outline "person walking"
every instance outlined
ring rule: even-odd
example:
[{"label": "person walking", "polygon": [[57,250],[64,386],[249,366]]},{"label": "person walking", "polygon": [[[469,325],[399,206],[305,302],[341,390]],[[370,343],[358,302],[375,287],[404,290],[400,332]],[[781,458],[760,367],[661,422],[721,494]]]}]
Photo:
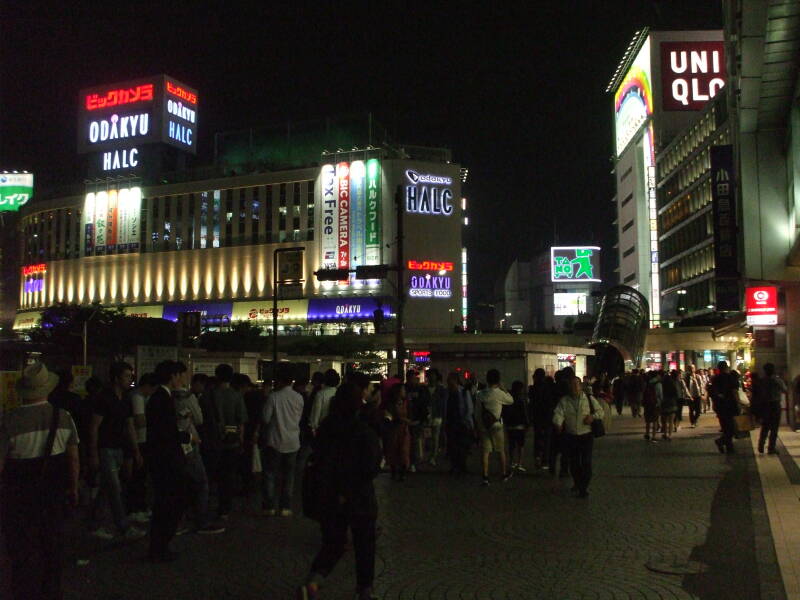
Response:
[{"label": "person walking", "polygon": [[297,453],[300,448],[300,426],[304,405],[303,397],[292,388],[293,374],[290,365],[280,365],[276,374],[276,387],[268,396],[264,406],[262,418],[262,428],[264,432],[262,450],[263,483],[262,508],[267,516],[279,515],[285,517],[292,517],[292,504]]},{"label": "person walking", "polygon": [[662,387],[662,399],[660,407],[660,411],[662,439],[666,441],[671,441],[673,430],[675,415],[678,406],[679,390],[678,386],[679,382],[678,374],[676,370],[672,371],[663,375],[661,383]]},{"label": "person walking", "polygon": [[645,432],[644,439],[654,443],[657,441],[656,438],[657,430],[663,396],[662,379],[658,371],[653,371],[645,377],[645,384],[642,403],[645,423]]},{"label": "person walking", "polygon": [[763,454],[765,444],[768,438],[768,454],[777,454],[776,444],[784,396],[789,392],[785,382],[775,373],[775,365],[767,362],[763,367],[765,378],[759,385],[763,391],[763,400],[761,408],[762,423],[758,443],[758,451]]},{"label": "person walking", "polygon": [[373,429],[357,416],[363,403],[364,391],[357,385],[348,381],[340,387],[332,403],[329,416],[321,423],[313,444],[312,461],[319,473],[319,488],[321,492],[317,502],[323,544],[313,561],[306,583],[297,590],[299,600],[318,599],[320,586],[344,554],[348,528],[351,532],[356,566],[356,596],[358,600],[371,600],[375,570],[377,503],[373,481],[380,471],[381,455],[379,441]]},{"label": "person walking", "polygon": [[429,420],[431,413],[431,395],[428,387],[421,384],[419,373],[410,369],[407,373],[406,386],[406,395],[408,411],[409,425],[412,441],[411,464],[409,471],[414,473],[419,465],[423,463],[425,458],[424,445],[425,438],[424,436],[425,430],[429,425]]},{"label": "person walking", "polygon": [[527,428],[529,424],[528,415],[528,399],[525,388],[525,384],[521,381],[513,381],[511,389],[511,395],[513,399],[513,404],[503,406],[501,413],[509,448],[509,456],[512,471],[522,472],[526,471],[522,463],[523,451]]},{"label": "person walking", "polygon": [[491,454],[498,453],[500,458],[502,482],[510,479],[513,473],[508,467],[508,462],[505,444],[505,438],[502,419],[502,406],[512,405],[514,401],[512,397],[501,385],[501,379],[500,372],[496,369],[490,369],[487,373],[486,379],[487,387],[478,392],[476,400],[476,420],[481,441],[482,461],[482,486],[488,486],[490,482],[489,477],[489,463]]},{"label": "person walking", "polygon": [[644,395],[647,383],[645,374],[642,370],[634,369],[631,374],[629,382],[629,394],[628,399],[631,411],[633,417],[641,417],[644,400]]},{"label": "person walking", "polygon": [[159,385],[150,397],[146,407],[148,460],[154,493],[154,498],[150,528],[149,561],[158,563],[174,561],[178,556],[168,548],[188,504],[190,480],[187,471],[187,459],[182,445],[193,443],[191,431],[179,431],[175,400],[171,394],[181,386],[182,374],[176,361],[166,360],[156,366],[155,375]]},{"label": "person walking", "polygon": [[218,386],[212,392],[213,408],[216,412],[218,425],[220,432],[220,449],[216,475],[218,490],[218,517],[224,520],[228,518],[236,491],[237,477],[240,471],[240,464],[244,441],[244,425],[247,419],[247,413],[242,394],[230,386],[235,374],[230,364],[219,364],[214,371]]},{"label": "person walking", "polygon": [[439,454],[440,442],[448,397],[448,392],[446,387],[442,383],[442,377],[439,371],[435,367],[427,370],[427,380],[431,401],[430,416],[431,453],[430,462],[431,466],[437,466],[437,458]]},{"label": "person walking", "polygon": [[558,400],[555,393],[553,380],[547,377],[543,368],[537,368],[532,376],[533,385],[529,387],[529,403],[530,421],[533,425],[534,439],[534,468],[549,468],[550,448],[553,429],[552,419],[555,406]]},{"label": "person walking", "polygon": [[623,375],[618,375],[613,380],[611,386],[613,401],[618,416],[621,416],[623,409],[625,396],[623,382]]},{"label": "person walking", "polygon": [[78,500],[79,454],[77,429],[69,413],[48,403],[47,398],[58,382],[58,378],[39,361],[25,368],[16,385],[16,391],[22,405],[4,414],[0,425],[0,522],[10,565],[10,597],[14,600],[62,600],[63,524],[67,502],[76,507]]},{"label": "person walking", "polygon": [[699,418],[702,411],[702,398],[704,391],[702,382],[698,374],[695,366],[691,365],[688,370],[688,390],[690,398],[689,405],[689,411],[690,427],[696,428],[698,423]]},{"label": "person walking", "polygon": [[90,442],[89,459],[92,470],[99,473],[100,493],[96,499],[92,512],[95,517],[103,500],[109,503],[116,530],[115,534],[102,526],[94,530],[92,535],[104,539],[119,537],[129,539],[137,539],[144,536],[144,532],[131,526],[125,505],[121,474],[126,455],[133,457],[133,465],[137,470],[143,466],[143,459],[139,449],[130,400],[128,396],[133,378],[133,367],[127,363],[117,362],[112,364],[109,371],[111,386],[102,391],[94,407],[90,429]]},{"label": "person walking", "polygon": [[126,503],[130,519],[136,522],[144,523],[148,522],[151,515],[148,504],[147,495],[147,479],[148,481],[146,454],[146,418],[145,414],[146,406],[150,396],[157,387],[154,373],[146,373],[139,379],[139,385],[130,394],[130,400],[139,451],[144,460],[139,468],[134,465],[128,485]]},{"label": "person walking", "polygon": [[734,419],[739,413],[738,399],[737,395],[739,386],[738,379],[730,370],[726,361],[719,361],[718,366],[718,373],[712,377],[709,388],[713,409],[717,415],[719,421],[722,435],[714,441],[720,453],[734,453],[733,439],[735,427]]},{"label": "person walking", "polygon": [[573,376],[569,389],[569,393],[563,396],[555,408],[553,422],[556,427],[563,430],[566,440],[566,446],[570,464],[570,471],[573,477],[575,494],[580,498],[588,498],[588,489],[592,476],[592,457],[594,437],[592,433],[591,424],[593,420],[603,414],[603,409],[597,400],[587,395],[582,391],[580,379]]},{"label": "person walking", "polygon": [[411,438],[405,393],[405,387],[400,383],[396,383],[389,392],[383,426],[383,444],[386,463],[390,469],[392,480],[404,481],[406,473],[410,465],[410,456]]},{"label": "person walking", "polygon": [[470,394],[461,384],[460,375],[456,372],[451,372],[447,378],[447,401],[445,419],[445,424],[448,456],[451,466],[450,473],[459,475],[468,472],[466,463],[471,443],[474,438],[473,403]]}]

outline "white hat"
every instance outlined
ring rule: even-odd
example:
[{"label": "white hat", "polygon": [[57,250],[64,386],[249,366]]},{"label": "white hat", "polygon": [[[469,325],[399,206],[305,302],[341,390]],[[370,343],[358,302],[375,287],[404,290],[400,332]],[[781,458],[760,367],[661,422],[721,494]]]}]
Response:
[{"label": "white hat", "polygon": [[16,390],[20,399],[29,399],[46,398],[58,383],[59,379],[57,375],[48,371],[44,364],[39,361],[30,365],[23,370],[22,377],[16,382]]}]

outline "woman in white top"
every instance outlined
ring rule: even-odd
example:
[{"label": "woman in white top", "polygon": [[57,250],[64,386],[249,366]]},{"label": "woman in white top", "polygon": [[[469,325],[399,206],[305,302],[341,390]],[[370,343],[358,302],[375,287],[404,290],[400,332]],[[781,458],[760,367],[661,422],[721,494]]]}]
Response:
[{"label": "woman in white top", "polygon": [[555,426],[561,430],[565,436],[565,447],[575,485],[574,490],[578,498],[588,498],[588,486],[592,476],[592,454],[594,437],[591,428],[591,423],[595,418],[602,419],[604,414],[603,408],[597,400],[585,394],[582,389],[581,382],[578,377],[573,377],[569,384],[570,393],[561,398],[554,412],[553,422]]}]

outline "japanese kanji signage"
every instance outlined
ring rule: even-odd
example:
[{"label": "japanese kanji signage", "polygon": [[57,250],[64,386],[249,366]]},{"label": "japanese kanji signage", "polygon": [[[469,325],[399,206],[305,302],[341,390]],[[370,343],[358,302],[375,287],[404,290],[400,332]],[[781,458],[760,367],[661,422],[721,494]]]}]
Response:
[{"label": "japanese kanji signage", "polygon": [[714,250],[716,286],[716,308],[720,311],[731,311],[740,310],[738,285],[727,284],[738,278],[738,255],[735,189],[735,176],[733,166],[733,149],[730,144],[720,146],[712,146],[710,152],[714,238]]},{"label": "japanese kanji signage", "polygon": [[600,272],[599,255],[600,247],[580,246],[578,247],[551,247],[551,282],[600,282]]}]

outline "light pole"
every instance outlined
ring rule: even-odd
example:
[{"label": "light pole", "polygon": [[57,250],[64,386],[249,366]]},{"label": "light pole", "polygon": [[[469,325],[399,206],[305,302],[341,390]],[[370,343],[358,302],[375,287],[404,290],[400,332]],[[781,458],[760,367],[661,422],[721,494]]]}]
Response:
[{"label": "light pole", "polygon": [[95,317],[99,309],[100,308],[96,308],[92,313],[83,323],[82,339],[83,341],[83,366],[87,366],[88,346],[88,322]]},{"label": "light pole", "polygon": [[306,249],[303,247],[290,247],[286,248],[281,248],[273,250],[273,295],[272,318],[273,325],[272,330],[272,380],[274,385],[276,382],[278,355],[277,342],[278,344],[278,288],[279,284],[278,273],[278,257],[280,253],[297,252],[302,252]]},{"label": "light pole", "polygon": [[511,312],[506,312],[505,315],[506,318],[504,320],[506,323],[506,325],[509,325],[510,318],[512,314]]},{"label": "light pole", "polygon": [[450,314],[450,322],[451,330],[454,326],[454,317],[455,309],[451,307],[451,308],[447,309]]}]

